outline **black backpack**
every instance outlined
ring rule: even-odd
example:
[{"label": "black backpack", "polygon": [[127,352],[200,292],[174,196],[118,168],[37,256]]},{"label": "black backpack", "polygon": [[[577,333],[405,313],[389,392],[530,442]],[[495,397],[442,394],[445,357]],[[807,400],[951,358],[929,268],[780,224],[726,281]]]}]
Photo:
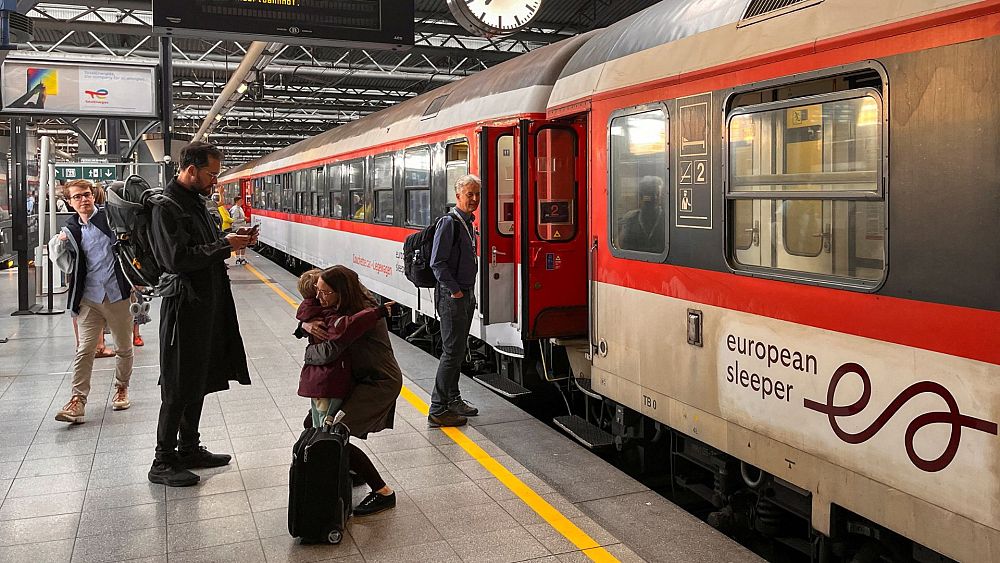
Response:
[{"label": "black backpack", "polygon": [[156,259],[152,245],[152,211],[154,206],[172,206],[177,212],[183,212],[181,206],[168,196],[164,195],[161,188],[151,188],[144,178],[133,174],[123,182],[119,181],[112,183],[107,190],[107,201],[106,210],[110,227],[114,232],[116,240],[113,246],[114,253],[128,281],[132,284],[155,294],[163,269]]},{"label": "black backpack", "polygon": [[438,226],[444,216],[439,216],[429,225],[420,231],[406,237],[403,247],[404,275],[409,280],[418,288],[436,288],[437,280],[431,268],[431,259],[435,234]]}]

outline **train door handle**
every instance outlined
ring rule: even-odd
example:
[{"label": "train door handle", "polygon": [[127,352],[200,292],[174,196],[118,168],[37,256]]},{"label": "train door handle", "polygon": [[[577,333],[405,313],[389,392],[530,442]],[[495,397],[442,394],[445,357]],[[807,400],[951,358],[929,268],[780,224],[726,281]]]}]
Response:
[{"label": "train door handle", "polygon": [[497,264],[497,256],[500,255],[506,256],[508,253],[498,251],[496,246],[491,247],[491,265],[496,266]]},{"label": "train door handle", "polygon": [[751,246],[759,246],[760,238],[760,234],[759,221],[755,220],[753,228],[744,229],[744,232],[751,234]]},{"label": "train door handle", "polygon": [[822,238],[823,250],[827,253],[831,253],[832,249],[831,246],[832,233],[831,226],[828,224],[823,226],[823,232],[811,235],[815,238]]}]

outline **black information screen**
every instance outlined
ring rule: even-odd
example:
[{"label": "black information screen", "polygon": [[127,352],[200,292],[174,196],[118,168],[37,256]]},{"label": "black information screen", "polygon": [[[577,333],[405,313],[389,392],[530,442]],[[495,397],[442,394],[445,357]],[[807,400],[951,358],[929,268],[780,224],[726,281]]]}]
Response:
[{"label": "black information screen", "polygon": [[191,35],[198,30],[201,37],[213,31],[223,34],[239,34],[248,39],[260,38],[281,39],[288,43],[354,42],[376,44],[413,45],[413,0],[153,0],[154,28],[160,33],[175,35]]}]

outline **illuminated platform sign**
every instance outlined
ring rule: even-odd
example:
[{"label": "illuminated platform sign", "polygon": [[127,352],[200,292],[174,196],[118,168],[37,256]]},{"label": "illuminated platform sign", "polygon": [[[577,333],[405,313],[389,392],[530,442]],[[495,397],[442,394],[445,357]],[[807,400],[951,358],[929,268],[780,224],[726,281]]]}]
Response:
[{"label": "illuminated platform sign", "polygon": [[203,38],[207,37],[224,39],[272,41],[290,44],[334,45],[369,48],[394,49],[408,48],[414,44],[414,0],[153,0],[153,27],[156,34]]}]

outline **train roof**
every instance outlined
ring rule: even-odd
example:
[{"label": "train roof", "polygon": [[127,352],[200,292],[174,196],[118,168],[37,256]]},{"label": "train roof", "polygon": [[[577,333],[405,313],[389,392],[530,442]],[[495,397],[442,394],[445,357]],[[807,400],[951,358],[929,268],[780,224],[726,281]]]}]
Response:
[{"label": "train roof", "polygon": [[[981,0],[908,0],[904,2],[873,2],[869,0],[803,0],[775,3],[746,0],[665,0],[600,31],[570,59],[553,89],[549,106],[553,109],[591,97],[653,81],[671,78],[812,44],[814,50],[820,41],[949,9],[976,3]],[[756,15],[747,11],[780,4],[786,7]]]},{"label": "train roof", "polygon": [[[278,169],[294,164],[313,161],[369,147],[442,131],[460,125],[530,113],[545,113],[550,92],[566,62],[592,36],[592,32],[531,51],[523,55],[360,119],[301,141],[258,159],[226,171],[222,180]],[[438,105],[436,114],[429,112],[432,104]]]}]

